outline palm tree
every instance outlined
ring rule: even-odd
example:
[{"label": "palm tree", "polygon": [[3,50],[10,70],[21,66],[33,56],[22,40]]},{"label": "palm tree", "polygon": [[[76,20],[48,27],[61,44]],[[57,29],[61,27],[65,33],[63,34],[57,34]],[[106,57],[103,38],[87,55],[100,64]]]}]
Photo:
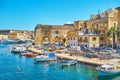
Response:
[{"label": "palm tree", "polygon": [[112,38],[112,48],[115,48],[116,47],[115,40],[116,36],[118,36],[118,29],[117,31],[116,27],[112,27],[107,31],[106,35],[108,38]]}]

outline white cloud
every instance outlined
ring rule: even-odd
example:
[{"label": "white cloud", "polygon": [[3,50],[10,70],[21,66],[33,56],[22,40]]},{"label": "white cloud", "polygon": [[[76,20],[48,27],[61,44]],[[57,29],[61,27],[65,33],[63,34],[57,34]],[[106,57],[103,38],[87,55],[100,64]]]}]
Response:
[{"label": "white cloud", "polygon": [[68,21],[64,24],[73,24],[69,21]]}]

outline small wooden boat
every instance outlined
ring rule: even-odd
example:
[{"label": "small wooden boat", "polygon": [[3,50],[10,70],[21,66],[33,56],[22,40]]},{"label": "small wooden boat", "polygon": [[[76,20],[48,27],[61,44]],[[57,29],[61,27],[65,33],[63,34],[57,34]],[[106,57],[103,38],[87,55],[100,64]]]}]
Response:
[{"label": "small wooden boat", "polygon": [[37,56],[37,54],[29,53],[25,54],[26,57],[33,57]]},{"label": "small wooden boat", "polygon": [[77,63],[79,61],[76,59],[72,59],[74,60],[64,60],[60,63],[63,65],[73,65]]}]

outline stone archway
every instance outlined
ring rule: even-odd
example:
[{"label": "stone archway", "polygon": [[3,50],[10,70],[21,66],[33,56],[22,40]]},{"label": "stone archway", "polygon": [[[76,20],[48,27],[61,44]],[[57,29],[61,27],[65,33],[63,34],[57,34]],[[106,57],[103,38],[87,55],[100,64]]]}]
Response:
[{"label": "stone archway", "polygon": [[43,37],[42,42],[42,44],[49,44],[50,43],[50,39],[47,37]]}]

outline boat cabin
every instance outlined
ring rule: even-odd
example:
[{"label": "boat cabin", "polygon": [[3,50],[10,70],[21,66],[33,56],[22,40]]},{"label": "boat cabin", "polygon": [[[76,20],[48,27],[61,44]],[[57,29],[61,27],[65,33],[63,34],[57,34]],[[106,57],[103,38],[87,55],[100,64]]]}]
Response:
[{"label": "boat cabin", "polygon": [[112,64],[105,64],[99,67],[99,69],[103,71],[109,71],[114,70],[114,65]]}]

